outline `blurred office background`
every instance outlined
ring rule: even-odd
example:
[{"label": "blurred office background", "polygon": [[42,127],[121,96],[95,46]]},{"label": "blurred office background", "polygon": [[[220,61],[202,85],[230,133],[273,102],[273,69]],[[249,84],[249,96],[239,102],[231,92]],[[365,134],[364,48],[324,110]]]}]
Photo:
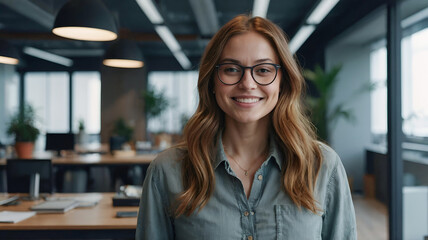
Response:
[{"label": "blurred office background", "polygon": [[[0,64],[0,158],[10,158],[13,154],[14,137],[5,134],[11,118],[27,102],[33,106],[37,116],[36,125],[41,133],[36,141],[35,152],[45,151],[46,133],[68,133],[79,134],[79,123],[83,123],[85,136],[81,143],[102,146],[108,145],[115,134],[115,125],[121,118],[132,131],[130,148],[136,150],[160,150],[178,141],[183,125],[196,108],[198,101],[196,86],[198,74],[198,64],[204,49],[213,34],[224,24],[238,14],[253,14],[266,17],[280,26],[291,40],[290,47],[303,69],[314,70],[319,66],[325,73],[340,66],[327,108],[329,115],[339,108],[342,116],[327,123],[328,142],[339,154],[345,167],[354,196],[361,239],[424,239],[428,234],[428,86],[428,0],[375,0],[371,1],[343,0],[256,1],[196,0],[100,0],[111,16],[118,38],[132,42],[141,54],[142,67],[128,68],[106,66],[103,61],[117,40],[102,41],[73,40],[60,37],[52,33],[55,19],[67,0],[0,0],[0,43],[15,49],[19,57],[19,64]],[[144,97],[148,91],[169,101],[158,115],[147,113],[148,99]],[[308,80],[308,95],[316,98],[320,95],[315,85]],[[314,16],[318,5],[325,10],[324,15]],[[92,191],[110,190],[92,185]],[[139,183],[144,174],[143,168],[140,173]],[[159,135],[164,136],[161,141],[156,140]],[[106,173],[99,169],[98,175]]]}]

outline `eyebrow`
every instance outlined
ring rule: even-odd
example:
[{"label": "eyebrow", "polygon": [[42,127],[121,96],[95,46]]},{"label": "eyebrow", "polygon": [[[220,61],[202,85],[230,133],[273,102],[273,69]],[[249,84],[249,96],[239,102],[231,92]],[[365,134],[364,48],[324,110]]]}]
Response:
[{"label": "eyebrow", "polygon": [[[235,59],[229,58],[224,58],[226,59],[222,59],[220,62],[220,63],[229,62],[240,64],[241,62]],[[268,58],[262,58],[264,59],[259,59],[254,62],[257,63],[262,63],[268,61],[273,63],[274,61],[272,59]]]}]

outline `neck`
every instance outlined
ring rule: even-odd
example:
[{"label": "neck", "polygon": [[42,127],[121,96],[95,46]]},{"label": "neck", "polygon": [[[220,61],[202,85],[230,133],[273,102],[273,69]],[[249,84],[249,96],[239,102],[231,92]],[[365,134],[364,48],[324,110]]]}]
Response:
[{"label": "neck", "polygon": [[268,121],[265,121],[262,123],[259,122],[255,124],[229,124],[226,121],[226,126],[224,130],[222,139],[225,151],[230,156],[236,159],[244,159],[249,162],[257,161],[259,157],[266,154],[268,148],[269,142],[269,128]]}]

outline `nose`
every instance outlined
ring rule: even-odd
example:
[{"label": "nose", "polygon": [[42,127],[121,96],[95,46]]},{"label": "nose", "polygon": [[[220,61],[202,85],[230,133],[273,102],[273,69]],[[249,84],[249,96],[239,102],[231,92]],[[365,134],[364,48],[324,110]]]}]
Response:
[{"label": "nose", "polygon": [[245,89],[253,89],[257,88],[257,84],[254,80],[251,74],[251,69],[245,69],[244,71],[244,75],[242,77],[241,81],[239,83],[239,87]]}]

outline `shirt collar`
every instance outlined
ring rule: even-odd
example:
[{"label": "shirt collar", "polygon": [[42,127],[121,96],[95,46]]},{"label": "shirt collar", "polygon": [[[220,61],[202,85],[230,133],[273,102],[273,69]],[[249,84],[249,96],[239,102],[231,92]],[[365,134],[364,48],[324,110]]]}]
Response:
[{"label": "shirt collar", "polygon": [[[267,160],[264,164],[266,164],[273,158],[275,161],[279,169],[282,170],[283,161],[283,157],[279,147],[275,139],[274,134],[272,131],[269,135],[270,141],[269,152]],[[222,131],[218,136],[216,147],[216,153],[217,153],[213,163],[214,169],[218,169],[216,168],[223,162],[228,162],[224,149],[222,142]]]}]

